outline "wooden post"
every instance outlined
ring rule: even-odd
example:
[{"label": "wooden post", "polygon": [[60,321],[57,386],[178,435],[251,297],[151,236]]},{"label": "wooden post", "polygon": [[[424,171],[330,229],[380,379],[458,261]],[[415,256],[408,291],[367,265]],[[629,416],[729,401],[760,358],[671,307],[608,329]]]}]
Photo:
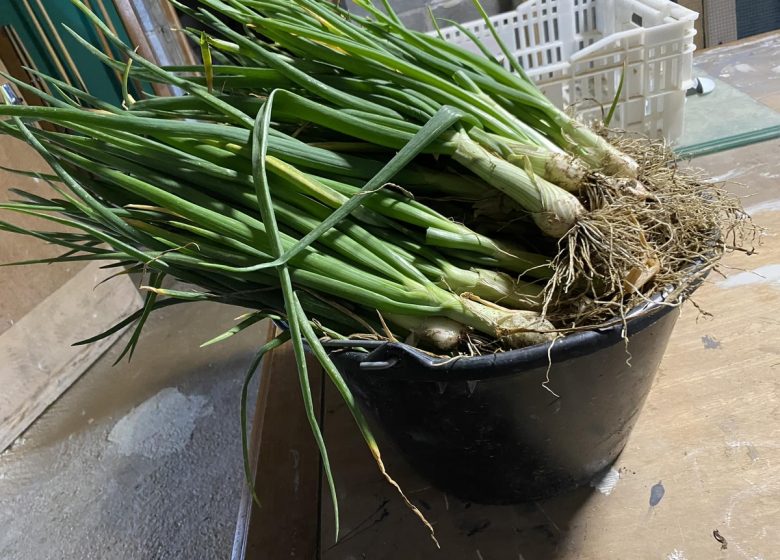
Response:
[{"label": "wooden post", "polygon": [[70,85],[73,85],[70,78],[52,45],[42,27],[37,17],[28,0],[22,0],[29,17],[48,53],[56,68],[61,75],[62,79]]},{"label": "wooden post", "polygon": [[[135,10],[133,0],[114,0],[115,5],[127,33],[133,46],[138,48],[138,54],[157,64],[158,60],[153,51]],[[152,87],[156,95],[161,96],[168,96],[172,95],[172,91],[170,87],[164,84],[152,83]],[[110,29],[116,34],[116,30],[109,18],[106,22]],[[100,6],[104,0],[97,0]]]},{"label": "wooden post", "polygon": [[68,50],[65,46],[59,33],[56,27],[51,20],[51,19],[41,0],[36,0],[37,5],[43,16],[50,30],[52,35],[60,50],[68,66],[78,81],[83,91],[87,91],[88,89],[81,75]]},{"label": "wooden post", "polygon": [[[108,57],[113,59],[114,56],[107,38],[101,29],[95,25],[92,25],[97,35],[101,45],[101,49]],[[123,82],[123,77],[121,72],[117,68],[112,68],[114,74],[117,80],[117,83],[121,86]],[[101,2],[100,3],[101,14],[104,21],[110,19],[106,11],[105,5]],[[91,0],[86,0],[86,4],[89,9],[94,12]],[[109,26],[109,21],[105,23]]]},{"label": "wooden post", "polygon": [[[255,490],[263,507],[257,507],[248,488],[244,488],[233,548],[232,560],[252,560],[286,558],[307,560],[317,558],[319,537],[320,467],[319,453],[306,417],[292,347],[288,344],[275,350],[265,358],[261,371],[261,377],[250,442],[250,459],[253,463]],[[322,369],[311,355],[308,360],[312,393],[314,397],[315,413],[320,417],[323,385]],[[276,328],[270,323],[267,340],[276,335]]]},{"label": "wooden post", "polygon": [[[116,6],[128,34],[135,45],[139,46],[140,54],[160,65],[171,64],[196,64],[196,59],[185,36],[181,33],[173,31],[181,26],[175,10],[166,2],[151,2],[127,0],[115,0]],[[160,84],[153,84],[155,91],[158,95],[169,95],[173,92],[169,86]],[[156,44],[163,46],[161,54],[153,52],[149,38],[150,34],[154,36]]]}]

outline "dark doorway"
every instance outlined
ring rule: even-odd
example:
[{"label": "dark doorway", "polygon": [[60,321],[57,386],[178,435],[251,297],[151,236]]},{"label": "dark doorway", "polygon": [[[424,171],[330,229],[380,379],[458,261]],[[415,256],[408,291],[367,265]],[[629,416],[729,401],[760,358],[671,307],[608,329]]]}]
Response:
[{"label": "dark doorway", "polygon": [[737,35],[739,39],[775,30],[780,29],[780,0],[736,0],[737,24]]}]

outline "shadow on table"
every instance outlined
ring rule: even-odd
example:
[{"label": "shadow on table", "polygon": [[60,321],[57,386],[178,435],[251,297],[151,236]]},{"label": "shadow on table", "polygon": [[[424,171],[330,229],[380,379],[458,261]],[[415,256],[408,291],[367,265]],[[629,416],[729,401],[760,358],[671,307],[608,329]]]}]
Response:
[{"label": "shadow on table", "polygon": [[539,502],[507,506],[488,506],[463,502],[432,489],[417,491],[410,497],[434,526],[441,549],[437,549],[420,522],[411,513],[400,508],[394,498],[383,497],[372,512],[354,525],[345,527],[338,544],[332,544],[332,535],[324,534],[321,558],[329,560],[350,560],[354,559],[385,560],[447,559],[452,560],[551,560],[571,558],[575,548],[571,538],[578,513],[593,494],[593,489],[583,488],[563,496]]},{"label": "shadow on table", "polygon": [[330,440],[341,510],[341,527],[339,543],[334,544],[334,529],[332,507],[327,491],[323,489],[321,507],[320,559],[329,560],[554,560],[576,557],[575,549],[578,514],[597,492],[592,488],[586,487],[542,501],[510,505],[483,505],[461,500],[434,488],[404,461],[393,444],[383,438],[380,446],[389,471],[403,487],[407,495],[432,525],[441,548],[437,549],[426,528],[377,472],[376,467],[360,448],[345,443],[353,438],[347,431]]}]

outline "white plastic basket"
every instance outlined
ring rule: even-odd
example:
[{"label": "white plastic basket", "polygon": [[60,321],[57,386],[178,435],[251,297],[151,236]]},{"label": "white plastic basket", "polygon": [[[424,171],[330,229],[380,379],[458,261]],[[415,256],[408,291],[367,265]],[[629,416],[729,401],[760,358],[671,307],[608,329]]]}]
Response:
[{"label": "white plastic basket", "polygon": [[[626,76],[619,102],[610,126],[635,131],[673,142],[682,135],[685,92],[691,85],[694,26],[698,14],[669,0],[529,0],[515,9],[490,18],[499,34],[530,77],[536,80],[543,92],[561,108],[573,107],[587,121],[602,118],[614,99],[625,62]],[[462,24],[478,36],[491,52],[508,67],[496,42],[482,19]],[[470,39],[454,26],[441,29],[445,39],[476,53],[480,52]]]}]

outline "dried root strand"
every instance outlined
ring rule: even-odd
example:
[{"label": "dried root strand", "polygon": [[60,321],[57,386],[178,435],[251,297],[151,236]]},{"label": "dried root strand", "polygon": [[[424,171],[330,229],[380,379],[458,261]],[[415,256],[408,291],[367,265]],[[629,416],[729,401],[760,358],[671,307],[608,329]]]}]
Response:
[{"label": "dried root strand", "polygon": [[611,135],[606,133],[615,146],[635,159],[640,165],[639,181],[627,182],[595,173],[590,176],[582,194],[589,211],[559,242],[559,251],[552,263],[554,273],[545,290],[544,315],[556,324],[577,327],[601,325],[627,312],[663,289],[674,287],[677,299],[706,272],[715,267],[725,251],[742,247],[756,240],[758,231],[744,211],[738,198],[719,186],[708,183],[703,171],[679,169],[671,150],[664,143],[623,134]]}]

